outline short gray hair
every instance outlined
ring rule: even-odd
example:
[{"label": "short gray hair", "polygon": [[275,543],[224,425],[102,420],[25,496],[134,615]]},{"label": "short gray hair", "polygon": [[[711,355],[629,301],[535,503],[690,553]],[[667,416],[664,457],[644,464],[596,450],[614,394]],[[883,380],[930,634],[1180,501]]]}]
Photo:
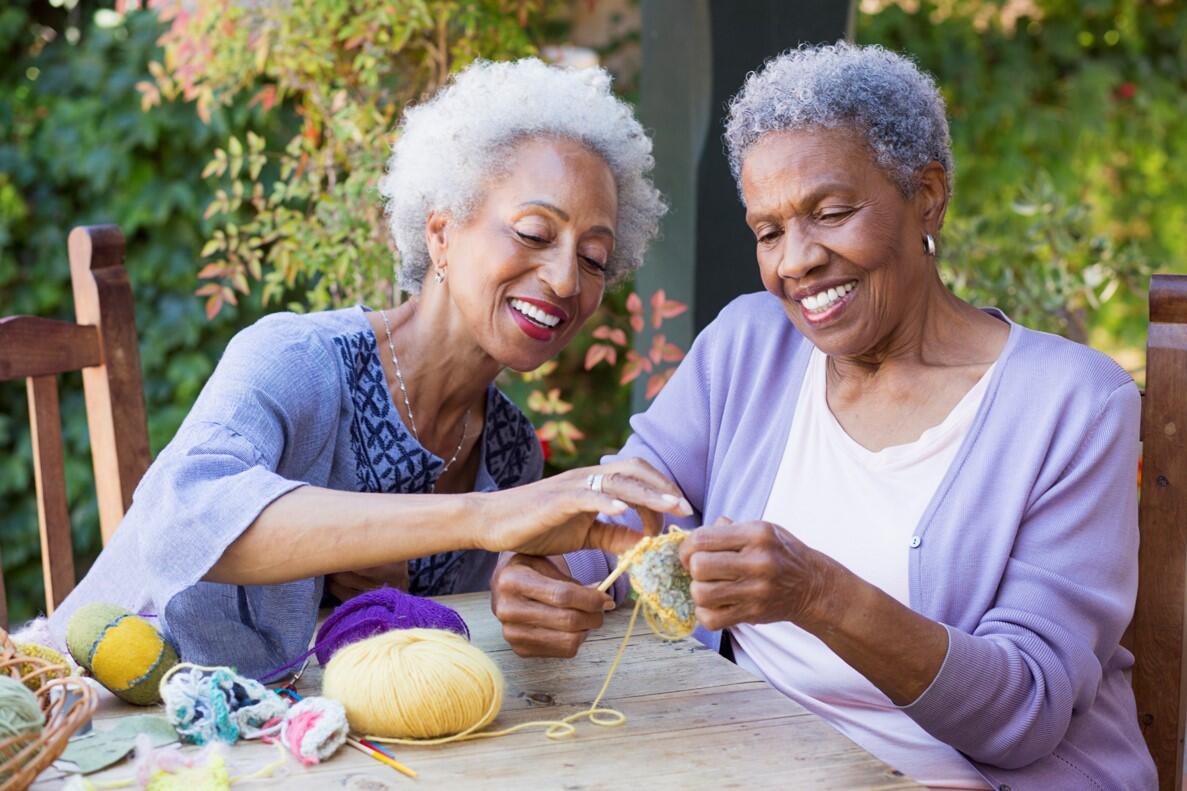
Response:
[{"label": "short gray hair", "polygon": [[862,135],[875,160],[905,196],[913,195],[918,186],[918,171],[933,160],[943,165],[951,192],[954,164],[944,101],[933,79],[907,58],[877,46],[857,46],[841,41],[831,45],[801,46],[768,60],[760,70],[749,74],[740,92],[730,102],[725,138],[731,169],[739,184],[743,158],[751,146],[768,133],[811,128],[851,128]]},{"label": "short gray hair", "polygon": [[583,144],[607,162],[618,190],[617,241],[607,264],[607,283],[616,283],[640,265],[647,247],[657,234],[666,205],[648,176],[654,166],[651,141],[627,104],[611,94],[611,76],[601,68],[574,70],[548,65],[534,58],[510,62],[477,61],[453,77],[449,84],[424,103],[406,110],[387,169],[378,187],[386,202],[390,230],[401,260],[399,278],[402,289],[417,294],[430,264],[424,228],[431,211],[446,211],[463,221],[479,203],[491,177],[498,176],[509,149],[530,138],[564,138]]}]

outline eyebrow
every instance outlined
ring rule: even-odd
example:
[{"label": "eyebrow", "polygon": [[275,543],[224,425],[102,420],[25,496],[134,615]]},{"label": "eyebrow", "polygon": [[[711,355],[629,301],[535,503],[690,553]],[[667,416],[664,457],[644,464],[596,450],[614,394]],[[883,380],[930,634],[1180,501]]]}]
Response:
[{"label": "eyebrow", "polygon": [[[522,207],[533,206],[543,208],[555,214],[562,220],[566,222],[570,221],[570,215],[562,209],[546,201],[532,200],[519,205]],[[614,239],[616,238],[614,231],[609,227],[602,225],[598,225],[591,227],[591,231],[606,235]]]},{"label": "eyebrow", "polygon": [[[795,202],[812,205],[817,203],[823,198],[832,193],[840,193],[853,194],[854,189],[852,185],[838,181],[830,181],[811,187],[809,191],[795,197]],[[748,211],[746,215],[747,221],[760,219],[777,212],[765,206],[756,211]],[[786,204],[786,199],[778,201],[777,207]]]}]

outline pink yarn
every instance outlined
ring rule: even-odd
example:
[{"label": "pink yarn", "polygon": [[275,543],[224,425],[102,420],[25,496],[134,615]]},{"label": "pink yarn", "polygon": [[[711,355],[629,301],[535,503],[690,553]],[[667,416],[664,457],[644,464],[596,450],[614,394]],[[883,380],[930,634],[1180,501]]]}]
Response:
[{"label": "pink yarn", "polygon": [[316,711],[307,709],[301,712],[294,717],[287,719],[284,734],[285,745],[304,766],[311,766],[319,763],[318,755],[306,755],[301,752],[301,743],[306,734],[322,717],[321,713]]},{"label": "pink yarn", "polygon": [[279,740],[304,766],[312,766],[328,758],[346,741],[349,729],[344,708],[338,701],[318,696],[303,699],[294,692],[288,692],[296,702],[289,710],[279,728]]}]

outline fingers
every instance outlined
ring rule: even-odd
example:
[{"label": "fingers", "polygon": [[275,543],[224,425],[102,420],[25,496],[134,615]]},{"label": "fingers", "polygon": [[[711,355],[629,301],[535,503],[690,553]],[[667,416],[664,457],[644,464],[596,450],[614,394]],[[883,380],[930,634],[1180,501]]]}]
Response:
[{"label": "fingers", "polygon": [[503,622],[503,636],[516,654],[523,657],[573,658],[589,632],[564,632],[525,624]]},{"label": "fingers", "polygon": [[744,580],[750,578],[761,571],[753,559],[741,553],[734,551],[711,552],[697,551],[689,557],[687,569],[692,579],[706,582],[717,581],[724,581],[728,582]]},{"label": "fingers", "polygon": [[352,572],[341,572],[326,576],[325,586],[328,592],[341,602],[344,602],[374,587],[375,586]]},{"label": "fingers", "polygon": [[501,568],[492,582],[492,609],[503,625],[503,636],[519,656],[574,657],[590,629],[601,627],[604,609],[614,604],[609,597],[591,588],[583,587],[566,576],[551,562],[543,558],[516,555]]},{"label": "fingers", "polygon": [[648,508],[639,507],[636,510],[641,519],[644,535],[649,536],[654,536],[658,535],[662,532],[664,525],[664,521],[663,516]]},{"label": "fingers", "polygon": [[686,544],[688,553],[699,552],[737,551],[762,540],[764,534],[769,533],[772,526],[762,522],[722,522],[720,518],[715,524],[696,529],[682,544],[683,551]]},{"label": "fingers", "polygon": [[[609,596],[594,589],[585,587],[562,575],[548,559],[517,555],[522,561],[514,560],[501,570],[499,576],[500,599],[507,597],[534,602],[551,608],[570,609],[585,612],[602,613],[608,601],[612,603]],[[496,612],[496,616],[502,617],[502,612]]]},{"label": "fingers", "polygon": [[690,569],[691,558],[695,552],[700,551],[700,546],[699,541],[692,540],[698,535],[702,533],[709,528],[714,528],[733,524],[733,520],[726,516],[720,515],[710,526],[702,527],[694,532],[689,538],[681,542],[678,548],[678,558],[687,571]]},{"label": "fingers", "polygon": [[614,493],[619,499],[661,512],[671,513],[677,516],[690,516],[694,510],[675,484],[642,459],[633,458],[614,462],[587,470],[591,474],[603,474],[602,490]]},{"label": "fingers", "polygon": [[631,549],[642,538],[641,534],[623,525],[596,521],[590,528],[586,536],[587,548],[596,549],[615,555],[620,556]]}]

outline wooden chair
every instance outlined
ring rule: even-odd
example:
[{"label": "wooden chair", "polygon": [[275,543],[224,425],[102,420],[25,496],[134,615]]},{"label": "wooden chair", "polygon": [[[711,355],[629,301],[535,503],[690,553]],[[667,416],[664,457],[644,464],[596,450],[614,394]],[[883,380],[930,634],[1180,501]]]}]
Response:
[{"label": "wooden chair", "polygon": [[1139,519],[1141,535],[1137,605],[1128,643],[1136,655],[1133,676],[1139,722],[1158,769],[1160,790],[1183,788],[1184,731],[1187,720],[1184,641],[1187,610],[1187,275],[1155,275],[1151,282],[1146,383],[1142,413],[1143,463]]},{"label": "wooden chair", "polygon": [[[102,539],[105,545],[116,529],[149,462],[150,454],[132,292],[124,265],[125,238],[115,225],[74,228],[67,240],[77,323],[27,316],[0,318],[0,381],[25,378],[29,404],[47,614],[53,610],[75,586],[71,531],[67,504],[57,382],[56,375],[80,369],[82,373]],[[0,572],[0,628],[7,625],[7,606]]]}]

